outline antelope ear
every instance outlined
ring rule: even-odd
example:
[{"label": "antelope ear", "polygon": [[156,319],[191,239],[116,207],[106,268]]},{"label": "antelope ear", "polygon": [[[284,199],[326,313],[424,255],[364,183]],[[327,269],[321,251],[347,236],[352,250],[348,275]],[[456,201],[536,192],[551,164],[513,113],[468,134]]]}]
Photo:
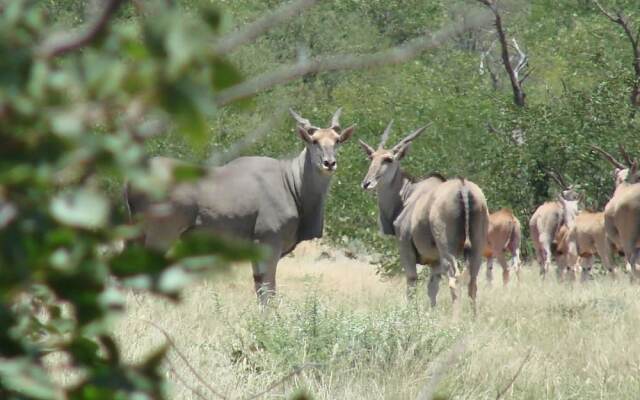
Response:
[{"label": "antelope ear", "polygon": [[310,128],[309,130],[308,130],[301,126],[297,126],[297,131],[299,136],[307,143],[312,143],[313,141],[312,137],[313,133]]},{"label": "antelope ear", "polygon": [[359,139],[359,143],[367,155],[370,160],[372,158],[372,154],[376,151],[373,148],[363,141],[364,140]]},{"label": "antelope ear", "polygon": [[355,129],[355,125],[352,125],[348,127],[341,131],[338,141],[338,143],[343,143],[350,139]]}]

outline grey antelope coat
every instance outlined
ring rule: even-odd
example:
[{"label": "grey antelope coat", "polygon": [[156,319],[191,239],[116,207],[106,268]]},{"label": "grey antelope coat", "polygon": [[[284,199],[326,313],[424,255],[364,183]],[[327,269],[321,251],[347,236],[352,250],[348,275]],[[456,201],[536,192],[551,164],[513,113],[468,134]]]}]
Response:
[{"label": "grey antelope coat", "polygon": [[[337,166],[335,155],[337,147],[351,136],[354,127],[339,129],[339,109],[333,117],[330,128],[322,129],[312,126],[309,121],[292,112],[298,123],[297,130],[307,145],[295,159],[281,160],[265,157],[241,157],[223,166],[209,168],[205,176],[194,183],[178,184],[169,191],[168,198],[163,204],[168,211],[154,212],[158,205],[149,201],[147,197],[133,192],[128,187],[125,193],[131,216],[141,216],[145,245],[164,251],[185,231],[198,231],[254,241],[271,249],[269,258],[253,265],[255,289],[261,301],[265,301],[267,296],[275,291],[277,263],[282,256],[290,252],[302,241],[322,237],[325,201],[331,177]],[[170,168],[180,162],[167,158],[155,158],[150,161],[152,168]]]},{"label": "grey antelope coat", "polygon": [[410,144],[425,128],[420,129],[408,136],[390,150],[383,149],[384,143],[388,137],[391,123],[383,135],[382,142],[377,150],[360,141],[372,164],[362,184],[364,189],[377,191],[380,227],[383,234],[394,235],[398,241],[401,263],[406,273],[408,296],[414,292],[417,279],[416,263],[433,266],[428,288],[431,303],[434,307],[442,274],[448,274],[452,297],[455,302],[457,296],[458,264],[456,258],[466,250],[470,263],[469,295],[475,307],[478,274],[486,241],[488,225],[488,212],[485,197],[478,186],[463,178],[445,180],[442,176],[434,174],[416,183],[402,171],[399,164]]}]

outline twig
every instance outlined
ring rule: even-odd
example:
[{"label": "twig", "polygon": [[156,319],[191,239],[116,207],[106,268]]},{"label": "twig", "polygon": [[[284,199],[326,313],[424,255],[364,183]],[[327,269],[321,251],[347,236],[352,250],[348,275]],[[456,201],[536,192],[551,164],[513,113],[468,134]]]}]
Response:
[{"label": "twig", "polygon": [[209,400],[207,397],[196,388],[187,383],[185,379],[177,372],[177,370],[169,358],[167,356],[166,360],[169,365],[169,368],[173,373],[176,377],[180,383],[188,389],[198,397],[203,400]]},{"label": "twig", "polygon": [[[118,9],[126,0],[106,0],[104,7],[94,22],[90,24],[79,33],[52,35],[53,38],[44,42],[38,51],[44,58],[51,59],[67,53],[75,51],[89,44],[107,27],[109,21]],[[54,37],[63,35],[59,40]]]},{"label": "twig", "polygon": [[241,99],[249,97],[278,85],[292,81],[308,74],[331,71],[339,71],[381,67],[405,62],[414,58],[425,51],[436,48],[449,39],[461,33],[487,24],[491,19],[491,15],[487,13],[480,13],[464,19],[464,21],[453,24],[433,34],[427,34],[416,38],[403,45],[398,46],[385,50],[373,53],[360,55],[335,55],[323,56],[311,59],[300,59],[295,64],[286,65],[269,72],[257,76],[220,92],[215,101],[216,105],[222,106]]},{"label": "twig", "polygon": [[223,395],[216,390],[203,378],[199,374],[184,355],[178,348],[173,340],[167,331],[163,328],[157,324],[153,322],[148,320],[140,319],[141,321],[151,325],[160,331],[166,339],[170,346],[175,351],[198,381],[208,389],[217,397],[221,399],[225,400],[228,398]]},{"label": "twig", "polygon": [[530,348],[515,374],[504,388],[497,393],[496,400],[500,400],[512,386],[517,378],[520,374],[522,371],[524,366],[529,360],[532,354],[532,348]]},{"label": "twig", "polygon": [[519,60],[514,70],[514,72],[519,83],[522,84],[528,75],[528,74],[524,77],[520,79],[519,76],[520,72],[527,66],[528,62],[528,57],[520,48],[515,38],[512,38],[513,45],[519,56]]},{"label": "twig", "polygon": [[308,8],[316,4],[318,0],[296,0],[282,5],[272,12],[266,15],[230,34],[220,39],[216,44],[213,52],[218,55],[224,55],[247,43],[251,42],[273,27],[293,17]]},{"label": "twig", "polygon": [[593,0],[594,2],[603,14],[607,17],[613,22],[618,23],[620,23],[619,18],[619,16],[617,17],[610,13],[605,10],[601,4],[597,0]]},{"label": "twig", "polygon": [[[481,52],[479,70],[479,74],[482,75],[484,74],[485,64],[485,59],[487,59],[495,46],[496,42],[496,40],[492,41],[492,42],[487,50]],[[487,68],[489,68],[489,64],[487,61]]]},{"label": "twig", "polygon": [[518,78],[516,69],[512,66],[508,48],[508,44],[505,31],[504,30],[500,13],[497,6],[497,0],[490,1],[488,0],[479,0],[477,1],[484,5],[489,9],[490,9],[494,16],[494,23],[497,35],[501,45],[501,58],[506,71],[510,79],[514,98],[514,103],[520,107],[524,107],[526,95]]},{"label": "twig", "polygon": [[263,396],[282,384],[291,378],[300,374],[304,370],[310,368],[318,368],[323,364],[312,363],[308,363],[298,366],[294,366],[292,371],[288,374],[282,378],[272,383],[264,390],[256,394],[249,396],[243,400],[253,400]]},{"label": "twig", "polygon": [[221,165],[237,157],[241,152],[261,138],[269,134],[277,124],[283,117],[287,111],[289,105],[282,105],[277,111],[268,114],[272,115],[267,121],[256,128],[239,140],[234,142],[226,152],[222,153],[214,153],[209,158],[208,164],[216,166]]},{"label": "twig", "polygon": [[424,384],[415,400],[432,400],[438,385],[445,375],[445,372],[457,362],[460,356],[465,350],[467,345],[466,338],[462,338],[449,350],[435,359],[432,363],[432,370],[430,379]]},{"label": "twig", "polygon": [[[622,12],[618,11],[615,15],[605,10],[598,0],[593,0],[596,5],[604,16],[605,15],[608,19],[622,27],[632,47],[633,55],[633,61],[632,63],[635,75],[635,80],[632,87],[630,99],[631,103],[634,107],[640,107],[640,27],[635,35],[627,17]],[[636,109],[632,110],[631,118],[633,119]]]}]

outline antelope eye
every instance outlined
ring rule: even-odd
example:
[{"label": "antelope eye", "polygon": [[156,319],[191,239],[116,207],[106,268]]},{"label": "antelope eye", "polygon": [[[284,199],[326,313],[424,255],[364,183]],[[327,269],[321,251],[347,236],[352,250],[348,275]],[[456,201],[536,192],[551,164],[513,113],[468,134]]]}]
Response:
[{"label": "antelope eye", "polygon": [[312,140],[312,142],[311,143],[315,145],[319,143],[318,142],[317,140]]},{"label": "antelope eye", "polygon": [[388,157],[384,157],[386,158],[383,158],[383,162],[386,163],[391,163],[393,161],[392,158]]}]

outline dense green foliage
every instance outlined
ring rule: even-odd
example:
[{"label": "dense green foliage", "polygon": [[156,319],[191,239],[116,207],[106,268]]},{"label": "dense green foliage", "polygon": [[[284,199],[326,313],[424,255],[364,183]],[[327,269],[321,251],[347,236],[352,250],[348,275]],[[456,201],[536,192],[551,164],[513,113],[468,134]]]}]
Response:
[{"label": "dense green foliage", "polygon": [[[557,191],[543,169],[562,171],[585,194],[585,207],[602,209],[613,189],[610,166],[588,150],[592,143],[614,152],[619,142],[632,150],[638,147],[639,118],[629,119],[632,112],[628,96],[633,78],[631,47],[621,28],[602,15],[590,0],[549,1],[537,0],[514,5],[502,13],[508,36],[515,39],[528,55],[532,74],[524,83],[528,105],[524,110],[514,106],[507,76],[495,45],[490,63],[499,80],[495,90],[487,73],[479,73],[480,54],[490,47],[496,36],[490,26],[455,37],[439,49],[403,65],[377,70],[315,75],[258,96],[252,114],[229,109],[210,123],[210,146],[193,153],[178,144],[174,135],[156,140],[150,151],[201,160],[211,152],[219,152],[266,120],[277,104],[289,104],[320,126],[338,106],[344,107],[343,122],[359,124],[355,136],[375,145],[389,119],[396,120],[391,141],[430,121],[434,124],[414,145],[402,165],[417,177],[436,170],[448,176],[463,175],[482,186],[492,211],[502,207],[513,208],[527,231],[527,220],[540,203],[552,199]],[[425,2],[336,0],[322,3],[289,24],[274,30],[256,43],[231,56],[246,74],[258,73],[293,59],[300,48],[315,54],[335,54],[379,50],[458,20],[469,9],[482,9],[475,0]],[[367,169],[367,160],[355,142],[343,148],[328,204],[326,236],[344,246],[369,249],[392,257],[396,252],[392,239],[379,237],[376,220],[377,210],[375,199],[358,187]],[[302,148],[293,131],[293,121],[285,120],[272,134],[244,153],[285,157]],[[245,22],[278,3],[245,0],[223,3],[236,21]],[[635,1],[606,1],[601,3],[610,10],[624,10],[640,28]],[[519,147],[512,139],[512,133],[521,131],[526,143]],[[385,257],[386,267],[397,268],[396,261]],[[494,130],[486,129],[489,122]]]},{"label": "dense green foliage", "polygon": [[[377,70],[313,75],[271,90],[242,105],[219,109],[213,105],[217,91],[294,59],[297,53],[335,54],[381,50],[459,20],[470,9],[482,10],[474,1],[335,0],[325,2],[223,58],[210,50],[220,34],[273,8],[279,1],[236,0],[215,2],[183,0],[172,7],[157,1],[145,11],[130,3],[118,10],[117,18],[84,49],[57,56],[48,52],[56,42],[53,33],[85,22],[85,1],[51,0],[38,5],[19,0],[0,3],[0,315],[0,398],[162,398],[163,390],[158,368],[162,350],[140,366],[123,362],[108,329],[109,318],[122,304],[109,282],[111,275],[120,278],[125,285],[135,285],[176,299],[186,280],[202,270],[202,261],[174,265],[188,255],[215,255],[224,261],[260,257],[257,249],[203,237],[186,238],[166,256],[133,245],[118,255],[110,249],[113,242],[134,237],[137,232],[125,224],[119,190],[124,179],[159,198],[169,182],[143,166],[148,152],[201,161],[219,153],[269,119],[277,106],[290,105],[319,126],[339,106],[344,107],[343,122],[359,124],[356,136],[374,144],[389,119],[397,121],[393,139],[431,120],[430,131],[415,143],[403,165],[416,176],[435,170],[472,179],[484,189],[491,208],[512,207],[524,222],[539,203],[554,196],[544,169],[560,170],[583,191],[587,205],[601,209],[613,186],[609,167],[587,149],[593,142],[611,150],[620,142],[637,149],[639,118],[633,119],[627,95],[633,79],[629,46],[621,30],[597,12],[592,3],[585,0],[513,2],[510,11],[502,11],[507,30],[528,53],[533,73],[526,83],[528,107],[516,108],[496,54],[490,62],[500,78],[496,89],[479,69],[480,52],[489,48],[494,33],[481,28],[459,35],[438,49],[404,65]],[[389,256],[395,253],[390,240],[377,234],[375,201],[358,187],[368,164],[360,149],[353,143],[343,149],[328,206],[326,236],[345,246],[363,247]],[[243,152],[284,157],[301,148],[290,120],[282,120],[268,137]],[[74,369],[84,374],[76,386],[63,390],[50,383],[42,363],[46,352],[67,353]],[[638,10],[634,0],[619,0],[605,5],[623,8],[630,16]],[[183,171],[176,179],[198,177],[198,169]],[[514,143],[513,132],[521,132],[525,144]],[[35,318],[36,309],[42,309],[47,318]],[[28,291],[30,300],[15,300]]]}]

